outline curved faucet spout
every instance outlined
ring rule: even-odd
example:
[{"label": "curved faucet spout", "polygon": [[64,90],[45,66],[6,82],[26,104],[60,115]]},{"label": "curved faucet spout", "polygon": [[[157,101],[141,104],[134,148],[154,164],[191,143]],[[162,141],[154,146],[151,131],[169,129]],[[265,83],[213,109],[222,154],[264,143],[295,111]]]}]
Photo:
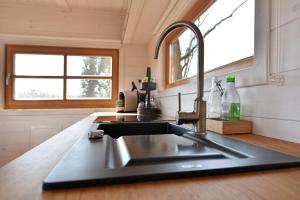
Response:
[{"label": "curved faucet spout", "polygon": [[204,71],[204,42],[203,37],[199,29],[194,23],[186,21],[178,21],[168,26],[162,33],[159,38],[157,42],[156,49],[155,47],[154,59],[158,59],[160,48],[164,40],[170,32],[171,32],[175,29],[180,28],[188,28],[193,31],[197,39],[198,45],[198,66],[197,85],[198,89],[197,94],[197,98],[203,99],[203,91],[204,85],[203,87]]},{"label": "curved faucet spout", "polygon": [[204,42],[203,37],[198,27],[194,23],[186,21],[178,21],[170,25],[163,31],[158,40],[155,50],[154,59],[157,59],[159,54],[160,48],[163,42],[167,35],[175,29],[180,28],[187,28],[191,30],[195,35],[197,39],[198,45],[197,44],[198,50],[198,60],[197,83],[197,98],[195,99],[196,107],[194,111],[189,113],[183,112],[178,111],[176,115],[176,120],[178,124],[187,123],[193,123],[195,128],[195,132],[200,135],[204,135],[206,130],[206,103],[203,99],[204,81]]}]

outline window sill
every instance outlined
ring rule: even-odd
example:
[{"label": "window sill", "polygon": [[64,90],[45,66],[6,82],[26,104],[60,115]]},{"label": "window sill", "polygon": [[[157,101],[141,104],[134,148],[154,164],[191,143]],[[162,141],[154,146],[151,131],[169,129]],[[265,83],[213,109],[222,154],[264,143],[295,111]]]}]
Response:
[{"label": "window sill", "polygon": [[184,79],[179,80],[172,83],[167,84],[165,89],[173,88],[181,85],[187,84],[191,82],[192,78],[196,77],[197,76],[194,76]]},{"label": "window sill", "polygon": [[[254,56],[250,56],[250,57],[245,58],[238,61],[227,64],[214,69],[210,71],[205,72],[204,77],[204,79],[208,79],[215,76],[219,77],[230,73],[234,73],[242,70],[249,69],[252,67],[254,67]],[[165,89],[164,89],[159,92],[162,92],[167,89],[176,87],[187,84],[191,83],[192,79],[196,79],[197,76],[193,76],[185,79],[182,79],[172,83],[166,83],[166,85]],[[210,85],[208,86],[209,88],[210,86]],[[205,87],[206,89],[207,87],[207,86]]]}]

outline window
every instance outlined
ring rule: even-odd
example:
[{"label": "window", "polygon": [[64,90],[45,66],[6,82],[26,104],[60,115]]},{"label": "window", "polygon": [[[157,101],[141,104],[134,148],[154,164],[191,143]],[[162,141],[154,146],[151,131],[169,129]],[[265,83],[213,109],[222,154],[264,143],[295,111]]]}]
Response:
[{"label": "window", "polygon": [[118,50],[110,49],[94,49],[78,48],[56,47],[34,46],[10,45],[6,45],[6,89],[5,108],[75,108],[88,107],[92,108],[99,107],[114,107],[117,98],[118,84]]},{"label": "window", "polygon": [[[219,0],[215,1],[209,0],[204,1],[200,1],[185,18],[185,20],[191,20],[198,26],[202,33],[204,38],[204,64],[206,73],[210,73],[221,69],[225,72],[237,70],[241,68],[249,67],[253,61],[254,51],[254,40],[255,0]],[[197,75],[197,43],[195,36],[190,29],[173,34],[168,37],[167,42],[166,84],[168,88],[174,86],[187,82],[189,78]]]}]

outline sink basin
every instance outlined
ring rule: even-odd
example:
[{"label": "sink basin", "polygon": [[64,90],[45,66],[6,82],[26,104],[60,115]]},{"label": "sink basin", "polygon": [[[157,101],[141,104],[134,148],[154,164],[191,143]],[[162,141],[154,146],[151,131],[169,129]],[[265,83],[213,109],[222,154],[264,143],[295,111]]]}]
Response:
[{"label": "sink basin", "polygon": [[105,135],[110,135],[107,139],[106,152],[106,167],[111,168],[120,168],[128,166],[147,165],[181,162],[189,162],[194,160],[209,159],[243,158],[250,157],[242,153],[232,150],[219,145],[210,143],[205,140],[197,141],[199,139],[195,137],[184,128],[165,122],[157,123],[116,123],[118,124],[103,123],[99,125],[98,129],[104,130]]},{"label": "sink basin", "polygon": [[104,135],[103,139],[89,140],[86,135],[80,139],[50,173],[43,183],[43,189],[51,189],[84,186],[100,184],[115,183],[147,180],[176,177],[216,174],[232,173],[237,172],[300,166],[300,159],[287,155],[234,140],[221,135],[208,132],[205,137],[197,137],[192,134],[191,130],[176,125],[172,122],[160,121],[162,122],[94,123],[91,130],[100,129],[104,131]]}]

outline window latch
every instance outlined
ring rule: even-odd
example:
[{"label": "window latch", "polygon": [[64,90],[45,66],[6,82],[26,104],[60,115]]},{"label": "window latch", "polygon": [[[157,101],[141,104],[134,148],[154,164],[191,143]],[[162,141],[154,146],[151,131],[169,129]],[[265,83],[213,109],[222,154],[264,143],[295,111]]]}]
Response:
[{"label": "window latch", "polygon": [[9,73],[7,73],[6,78],[6,85],[8,86],[9,85],[9,81],[11,77],[11,74]]}]

